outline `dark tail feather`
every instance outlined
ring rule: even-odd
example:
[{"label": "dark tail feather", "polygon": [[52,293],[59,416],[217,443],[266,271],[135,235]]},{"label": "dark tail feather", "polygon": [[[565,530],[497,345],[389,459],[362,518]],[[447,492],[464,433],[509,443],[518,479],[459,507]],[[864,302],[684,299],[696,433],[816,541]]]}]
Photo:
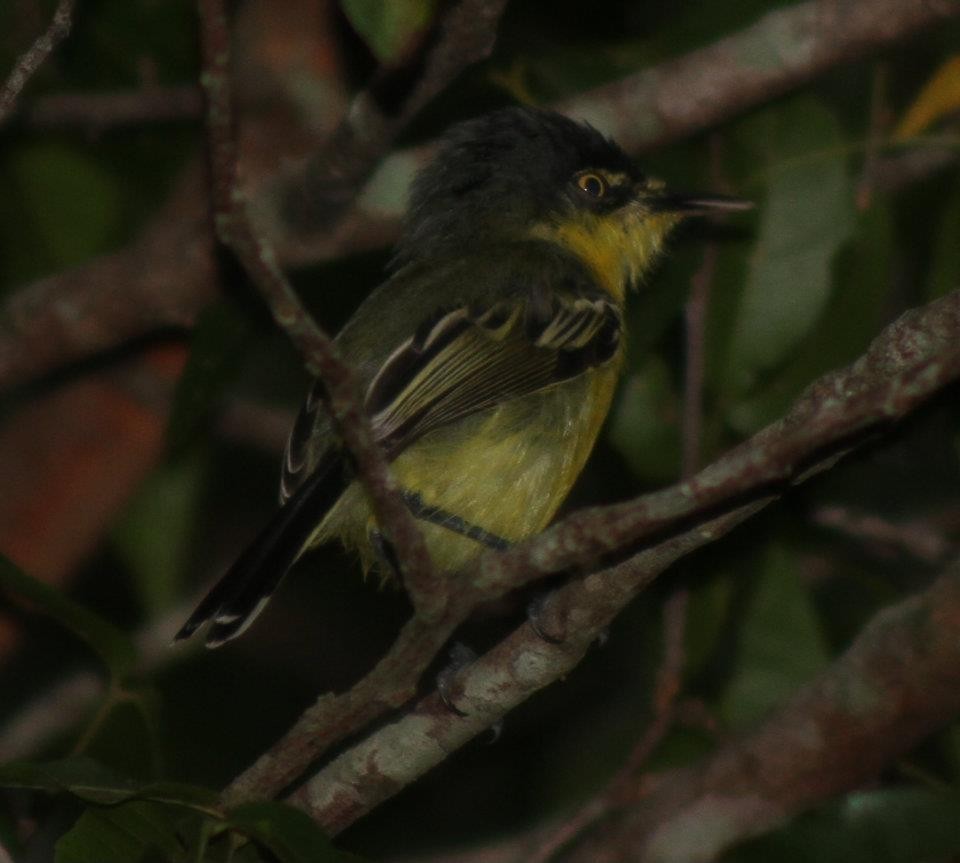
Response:
[{"label": "dark tail feather", "polygon": [[207,622],[213,622],[205,640],[208,647],[216,647],[237,636],[254,620],[325,515],[339,499],[348,482],[341,451],[334,450],[327,454],[315,470],[287,501],[201,602],[175,636],[175,641],[187,638]]}]

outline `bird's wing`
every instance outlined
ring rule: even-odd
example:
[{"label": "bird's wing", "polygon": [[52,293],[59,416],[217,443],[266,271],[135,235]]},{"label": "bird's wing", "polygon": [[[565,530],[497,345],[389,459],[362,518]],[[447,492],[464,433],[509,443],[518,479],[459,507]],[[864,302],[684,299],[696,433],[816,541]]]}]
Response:
[{"label": "bird's wing", "polygon": [[608,362],[618,350],[622,323],[615,304],[603,295],[570,295],[554,293],[545,297],[527,296],[478,307],[461,307],[440,313],[424,324],[389,355],[368,387],[366,405],[376,434],[391,459],[429,431],[506,401],[547,388],[582,374],[587,369]]},{"label": "bird's wing", "polygon": [[[564,292],[533,291],[485,303],[472,303],[433,313],[380,364],[367,387],[365,404],[378,439],[391,459],[429,431],[505,401],[552,386],[610,360],[619,348],[623,321],[615,304],[601,291]],[[281,503],[289,499],[313,471],[317,423],[326,422],[322,384],[318,382],[308,395],[289,438],[281,476]]]}]

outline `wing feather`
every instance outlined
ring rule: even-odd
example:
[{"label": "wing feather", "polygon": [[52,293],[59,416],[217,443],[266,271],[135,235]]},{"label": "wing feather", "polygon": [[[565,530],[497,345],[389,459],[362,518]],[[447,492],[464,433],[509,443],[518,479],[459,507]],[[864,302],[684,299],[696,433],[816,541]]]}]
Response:
[{"label": "wing feather", "polygon": [[[513,298],[441,310],[425,320],[414,333],[390,352],[371,378],[365,400],[377,436],[391,459],[429,431],[513,398],[529,394],[573,378],[612,359],[619,346],[623,321],[614,303],[601,293],[528,291]],[[317,424],[326,422],[323,386],[318,382],[311,390],[293,428],[285,456],[281,480],[281,502],[288,500],[309,474],[311,464],[324,454],[311,452]]]},{"label": "wing feather", "polygon": [[609,360],[616,352],[622,323],[613,302],[601,297],[584,298],[555,295],[547,308],[543,303],[525,303],[521,297],[513,304],[501,302],[492,307],[469,310],[462,308],[450,311],[406,341],[390,354],[370,385],[366,402],[378,437],[392,458],[426,432],[503,402],[563,382]]}]

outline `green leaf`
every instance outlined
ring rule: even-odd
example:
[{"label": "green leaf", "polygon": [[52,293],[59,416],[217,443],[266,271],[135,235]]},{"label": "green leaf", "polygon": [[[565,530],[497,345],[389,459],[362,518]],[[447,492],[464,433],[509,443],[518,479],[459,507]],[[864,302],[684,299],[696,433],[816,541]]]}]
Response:
[{"label": "green leaf", "polygon": [[780,863],[820,863],[824,861],[842,861],[846,863],[913,863],[920,860],[952,860],[960,851],[960,795],[956,792],[940,792],[917,788],[892,788],[851,794],[842,801],[812,814],[800,817],[784,827],[745,845],[723,858],[728,863],[759,863],[769,861]]},{"label": "green leaf", "polygon": [[112,538],[122,558],[136,576],[137,587],[148,619],[170,607],[171,603],[180,596],[202,495],[205,463],[201,453],[195,451],[188,457],[161,465],[145,481],[112,531]]},{"label": "green leaf", "polygon": [[846,170],[843,134],[833,114],[818,102],[804,96],[778,108],[764,141],[769,159],[766,198],[761,210],[759,233],[734,326],[729,359],[728,379],[735,393],[743,394],[753,389],[762,374],[780,365],[820,318],[832,291],[831,266],[835,253],[850,234],[853,217],[851,181]]},{"label": "green leaf", "polygon": [[119,771],[124,775],[147,781],[161,775],[163,771],[160,739],[162,732],[160,718],[162,714],[160,694],[147,684],[138,681],[135,685],[125,683],[122,690],[111,690],[88,724],[80,733],[83,754],[110,769]]},{"label": "green leaf", "polygon": [[432,22],[437,6],[437,0],[341,0],[341,6],[351,24],[380,62],[388,64],[400,60]]},{"label": "green leaf", "polygon": [[219,303],[207,309],[202,313],[192,334],[190,352],[184,372],[180,377],[174,394],[167,431],[168,448],[174,456],[181,455],[186,448],[206,426],[221,397],[237,376],[252,333],[252,324],[229,303]]},{"label": "green leaf", "polygon": [[729,572],[712,573],[710,578],[696,581],[690,592],[690,602],[685,631],[685,675],[687,679],[693,678],[714,656],[717,644],[727,631],[730,620],[730,609],[734,595],[734,576]]},{"label": "green leaf", "polygon": [[218,816],[218,795],[208,789],[182,783],[142,783],[116,773],[88,756],[75,756],[51,762],[13,762],[0,766],[0,786],[26,788],[56,793],[67,792],[86,802],[101,805],[112,805],[139,800],[170,804],[195,810],[203,814]]},{"label": "green leaf", "polygon": [[137,791],[138,783],[120,776],[93,759],[83,756],[76,756],[62,760],[47,762],[13,762],[0,766],[0,786],[28,788],[56,793],[68,792],[87,802],[107,804],[130,799]]},{"label": "green leaf", "polygon": [[742,617],[736,670],[722,700],[721,711],[732,726],[742,727],[757,721],[828,664],[829,654],[808,592],[800,580],[794,555],[786,548],[771,545],[746,614]]},{"label": "green leaf", "polygon": [[275,802],[261,802],[243,805],[230,812],[229,819],[230,826],[269,850],[282,863],[360,863],[362,858],[336,849],[317,824],[303,812],[288,805]]},{"label": "green leaf", "polygon": [[57,844],[55,860],[59,863],[117,863],[197,860],[189,855],[183,837],[190,835],[190,844],[204,841],[204,824],[223,825],[224,814],[219,805],[219,795],[211,790],[182,783],[141,783],[119,774],[85,755],[44,763],[18,762],[0,766],[0,786],[35,789],[53,793],[69,793],[92,806]]},{"label": "green leaf", "polygon": [[131,640],[120,630],[112,624],[48,585],[28,575],[8,559],[0,554],[0,590],[27,599],[83,641],[99,656],[115,679],[122,678],[131,668],[136,660],[136,650]]},{"label": "green leaf", "polygon": [[750,434],[783,414],[806,386],[822,374],[852,361],[865,350],[887,321],[893,270],[892,251],[896,241],[896,230],[890,206],[878,201],[872,208],[858,215],[853,236],[836,260],[836,287],[817,323],[779,370],[751,395],[727,408],[727,422],[741,434]]},{"label": "green leaf", "polygon": [[189,861],[188,851],[178,833],[185,814],[169,806],[141,801],[134,801],[114,807],[89,809],[83,813],[71,829],[59,839],[55,846],[54,863],[152,863]]}]

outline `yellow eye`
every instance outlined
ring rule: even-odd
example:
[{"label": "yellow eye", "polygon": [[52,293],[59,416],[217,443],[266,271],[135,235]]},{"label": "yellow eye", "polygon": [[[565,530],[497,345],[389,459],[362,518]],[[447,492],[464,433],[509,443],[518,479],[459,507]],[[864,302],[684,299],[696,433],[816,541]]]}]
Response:
[{"label": "yellow eye", "polygon": [[598,199],[604,196],[607,190],[607,183],[603,178],[597,174],[589,172],[585,172],[577,176],[576,181],[578,188],[587,195],[592,198]]}]

